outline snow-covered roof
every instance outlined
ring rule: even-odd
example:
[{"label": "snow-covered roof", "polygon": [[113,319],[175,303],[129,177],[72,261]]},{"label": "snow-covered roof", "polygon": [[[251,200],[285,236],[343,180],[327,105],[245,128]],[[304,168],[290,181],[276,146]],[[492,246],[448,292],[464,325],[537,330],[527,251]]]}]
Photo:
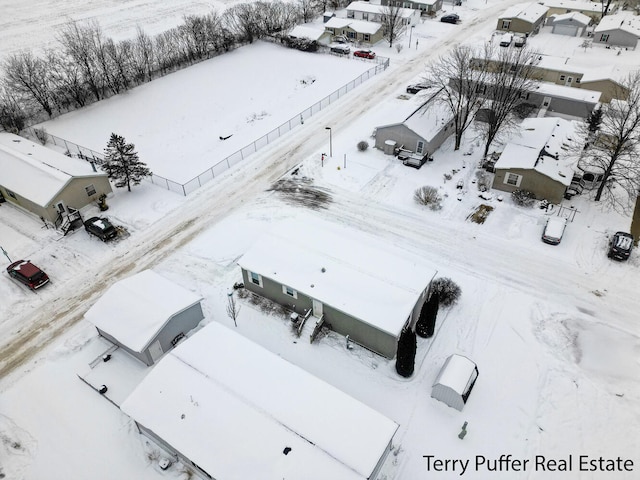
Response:
[{"label": "snow-covered roof", "polygon": [[0,132],[0,183],[6,188],[12,191],[42,207],[47,207],[73,178],[80,177],[106,177],[105,173],[96,173],[88,162],[75,158],[71,158],[22,137],[10,133]]},{"label": "snow-covered roof", "polygon": [[522,3],[524,4],[513,5],[503,12],[499,17],[500,19],[509,18],[515,18],[532,23],[533,23],[545,16],[549,8],[538,3]]},{"label": "snow-covered roof", "polygon": [[576,100],[594,104],[599,102],[602,92],[580,88],[573,87],[565,85],[560,85],[548,82],[540,82],[535,87],[534,91],[539,94],[550,95],[557,98],[562,98]]},{"label": "snow-covered roof", "polygon": [[378,32],[382,27],[382,25],[378,23],[361,20],[357,20],[345,18],[332,17],[325,24],[325,28],[350,28],[359,33],[374,34]]},{"label": "snow-covered roof", "polygon": [[476,364],[466,357],[458,354],[453,354],[447,358],[434,383],[434,385],[440,384],[448,387],[461,395],[465,393],[466,388],[473,376]]},{"label": "snow-covered roof", "polygon": [[398,336],[418,299],[437,272],[418,257],[362,232],[317,220],[301,225],[284,221],[277,229],[257,240],[253,246],[238,262],[241,267],[283,284],[392,335]]},{"label": "snow-covered roof", "polygon": [[575,122],[570,121],[559,118],[527,118],[521,123],[519,135],[512,137],[504,149],[495,165],[495,169],[508,169],[512,168],[525,169],[533,169],[544,175],[565,185],[569,186],[573,177],[575,161],[568,154],[568,142],[575,133]]},{"label": "snow-covered roof", "polygon": [[441,103],[429,102],[428,106],[424,109],[420,109],[415,112],[403,122],[407,127],[428,141],[430,141],[441,131],[444,126],[452,121],[453,116],[449,107]]},{"label": "snow-covered roof", "polygon": [[148,428],[215,478],[280,480],[287,479],[323,480],[327,479],[358,480],[369,478],[399,427],[394,422],[348,395],[220,324],[210,323],[163,358],[122,405],[122,410],[142,425]]},{"label": "snow-covered roof", "polygon": [[311,40],[318,40],[326,33],[324,29],[321,29],[304,25],[297,25],[289,32],[289,36],[297,38],[303,38]]},{"label": "snow-covered roof", "polygon": [[[378,4],[372,4],[368,2],[360,1],[356,1],[349,4],[346,8],[347,11],[355,11],[376,14],[384,15],[389,7]],[[401,18],[408,18],[417,15],[418,11],[413,9],[398,7],[398,12]]]},{"label": "snow-covered roof", "polygon": [[124,345],[136,352],[142,352],[151,342],[159,332],[173,316],[200,302],[200,298],[192,292],[174,283],[151,270],[146,270],[113,284],[102,296],[85,314],[85,318],[99,329],[112,336]]},{"label": "snow-covered roof", "polygon": [[626,32],[640,38],[640,17],[629,12],[622,12],[612,15],[608,15],[602,18],[594,30],[595,33],[600,33],[608,31],[618,30]]},{"label": "snow-covered roof", "polygon": [[556,14],[552,16],[554,24],[558,23],[558,24],[567,22],[572,23],[578,24],[584,26],[588,26],[591,20],[592,19],[588,16],[576,11],[563,14]]},{"label": "snow-covered roof", "polygon": [[[574,11],[586,11],[601,14],[602,10],[602,6],[601,2],[594,2],[574,0],[542,0],[540,3],[550,8],[559,8]],[[612,3],[609,8],[609,12],[616,10],[616,3]]]}]

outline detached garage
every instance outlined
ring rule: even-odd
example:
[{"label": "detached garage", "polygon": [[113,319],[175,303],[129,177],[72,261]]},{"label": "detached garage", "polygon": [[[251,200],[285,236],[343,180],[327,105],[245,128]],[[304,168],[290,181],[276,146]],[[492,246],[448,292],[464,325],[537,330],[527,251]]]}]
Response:
[{"label": "detached garage", "polygon": [[451,407],[461,411],[466,403],[479,374],[476,364],[466,357],[460,355],[452,354],[445,362],[432,388],[431,397],[443,402]]},{"label": "detached garage", "polygon": [[99,334],[115,345],[123,349],[147,365],[152,365],[166,352],[170,350],[204,318],[200,303],[201,299],[197,295],[150,270],[146,270],[113,284],[106,292],[85,314],[85,318],[96,326]]}]

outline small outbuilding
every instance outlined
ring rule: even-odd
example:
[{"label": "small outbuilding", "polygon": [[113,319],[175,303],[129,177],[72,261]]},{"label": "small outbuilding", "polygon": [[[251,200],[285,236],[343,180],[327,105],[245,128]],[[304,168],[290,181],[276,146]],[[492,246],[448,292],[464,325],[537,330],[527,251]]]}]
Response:
[{"label": "small outbuilding", "polygon": [[99,334],[115,345],[123,349],[147,365],[152,365],[166,352],[170,350],[204,318],[199,297],[192,292],[174,283],[151,270],[146,270],[113,284],[105,293],[85,314],[85,318],[96,326]]},{"label": "small outbuilding", "polygon": [[453,354],[447,358],[434,383],[432,389],[431,397],[443,402],[451,407],[461,411],[466,403],[477,379],[479,373],[476,364],[468,358],[461,355]]},{"label": "small outbuilding", "polygon": [[547,18],[547,25],[552,27],[552,32],[550,33],[575,37],[578,36],[582,36],[591,22],[591,17],[590,17],[579,12],[569,12],[571,13],[553,15]]}]

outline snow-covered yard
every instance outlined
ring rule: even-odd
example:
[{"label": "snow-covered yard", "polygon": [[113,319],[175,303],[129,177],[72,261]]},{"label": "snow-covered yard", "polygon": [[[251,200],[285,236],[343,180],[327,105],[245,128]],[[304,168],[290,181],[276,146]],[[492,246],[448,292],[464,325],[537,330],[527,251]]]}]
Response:
[{"label": "snow-covered yard", "polygon": [[[470,132],[462,149],[454,152],[451,139],[418,171],[377,150],[357,151],[357,141],[368,140],[375,126],[403,120],[418,104],[418,96],[404,94],[404,87],[419,75],[428,59],[443,52],[455,41],[487,37],[495,26],[491,17],[513,2],[467,1],[458,10],[464,19],[478,18],[461,28],[429,19],[414,30],[420,48],[396,52],[383,45],[374,47],[378,54],[392,57],[391,67],[285,136],[186,198],[145,183],[128,193],[119,189],[109,201],[108,217],[130,235],[107,245],[79,230],[66,238],[4,203],[0,210],[0,244],[12,258],[29,258],[48,272],[53,282],[35,295],[5,277],[0,279],[0,326],[6,347],[0,365],[8,373],[0,382],[0,473],[10,479],[69,478],[186,478],[179,464],[163,472],[158,465],[159,450],[138,434],[132,421],[76,377],[104,352],[105,345],[82,315],[111,283],[148,267],[203,298],[204,323],[220,323],[351,396],[399,424],[393,451],[381,477],[389,479],[456,478],[475,478],[634,479],[638,476],[640,441],[634,431],[640,424],[638,297],[640,254],[635,250],[627,263],[615,263],[605,257],[608,238],[616,230],[628,230],[631,219],[602,210],[582,196],[564,203],[578,212],[558,247],[539,241],[547,211],[515,206],[509,197],[481,200],[475,176],[482,151]],[[368,233],[420,257],[443,277],[452,278],[463,290],[458,304],[440,310],[435,337],[419,340],[415,374],[407,380],[398,376],[391,362],[356,345],[348,349],[344,338],[330,332],[311,345],[293,334],[288,317],[268,314],[242,299],[237,328],[226,313],[227,291],[241,276],[236,262],[263,233],[294,224],[302,228],[321,219]],[[186,104],[223,102],[235,77],[228,75],[216,88],[203,90],[200,78],[220,58],[192,67],[131,92],[58,119],[46,126],[51,133],[96,135],[98,151],[113,127],[130,121],[131,133],[118,131],[140,148],[159,146],[152,158],[159,168],[174,169],[175,155],[167,151],[168,134],[189,146],[184,153],[207,152],[207,128],[213,123],[216,142],[222,124],[214,109],[202,108],[196,116],[176,109],[181,121],[149,112],[150,102],[136,105],[144,90],[159,92],[163,84],[190,86],[179,93]],[[281,78],[235,98],[231,121],[246,144],[255,139],[245,116],[262,109],[271,113],[259,121],[268,129],[278,125],[280,112],[303,110],[313,100],[303,95],[281,97],[281,84],[290,93],[311,70],[303,60],[278,71]],[[470,357],[478,366],[480,377],[462,413],[430,398],[431,387],[445,359],[454,352]],[[268,187],[284,175],[293,179],[306,178],[330,196],[326,208],[308,209]],[[633,471],[611,472],[581,471],[580,457],[633,460]],[[236,51],[227,60],[270,55],[297,58],[300,53],[259,43]],[[436,186],[443,196],[443,209],[434,212],[413,202],[413,190],[424,185]],[[138,369],[114,364],[128,388],[145,374]],[[494,207],[482,225],[466,219],[482,204]],[[572,458],[571,471],[554,473],[541,457],[558,462]],[[21,347],[33,356],[25,364],[7,365]],[[341,70],[366,64],[325,56]],[[505,454],[528,464],[502,463],[501,472],[493,462]],[[145,129],[136,131],[132,113],[147,117]],[[318,85],[331,90],[323,72],[313,71]],[[180,171],[190,168],[194,155],[183,155]],[[445,471],[435,460],[459,460]],[[289,98],[285,109],[267,102]],[[464,440],[457,438],[463,423],[469,422]],[[328,153],[331,134],[333,156],[321,160],[321,153]],[[329,252],[342,247],[336,242],[326,246]],[[95,206],[84,215],[99,214]]]}]

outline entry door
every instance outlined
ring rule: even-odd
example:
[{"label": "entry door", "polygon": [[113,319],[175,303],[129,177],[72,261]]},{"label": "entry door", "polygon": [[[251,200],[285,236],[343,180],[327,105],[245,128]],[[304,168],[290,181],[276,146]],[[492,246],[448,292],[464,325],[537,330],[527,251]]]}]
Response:
[{"label": "entry door", "polygon": [[317,318],[318,318],[322,317],[323,313],[323,306],[322,302],[313,299],[313,306],[312,304],[313,310],[313,316]]},{"label": "entry door", "polygon": [[149,351],[152,359],[154,363],[162,356],[163,352],[162,347],[159,340],[157,340],[149,347]]},{"label": "entry door", "polygon": [[573,81],[573,78],[570,76],[568,76],[566,82],[566,86],[571,86]]},{"label": "entry door", "polygon": [[66,210],[65,206],[63,202],[58,202],[56,206],[58,212],[61,213],[65,213],[66,211]]}]

